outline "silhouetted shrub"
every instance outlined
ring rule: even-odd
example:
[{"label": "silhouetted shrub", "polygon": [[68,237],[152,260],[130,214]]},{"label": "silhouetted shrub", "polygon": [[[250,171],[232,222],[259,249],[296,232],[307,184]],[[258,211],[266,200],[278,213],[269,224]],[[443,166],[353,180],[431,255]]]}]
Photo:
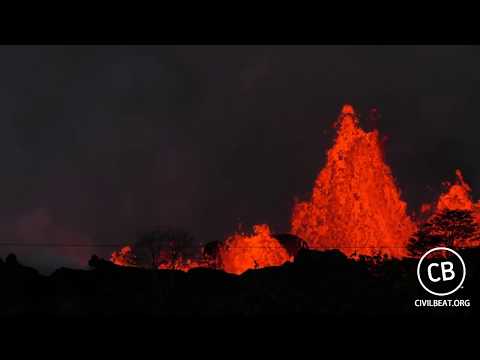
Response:
[{"label": "silhouetted shrub", "polygon": [[97,255],[93,255],[88,262],[88,264],[91,268],[104,270],[105,269],[112,269],[116,267],[111,261],[108,261],[104,259],[99,258]]},{"label": "silhouetted shrub", "polygon": [[19,266],[19,264],[17,258],[15,254],[11,253],[6,258],[6,265],[10,266],[11,267],[15,266]]}]

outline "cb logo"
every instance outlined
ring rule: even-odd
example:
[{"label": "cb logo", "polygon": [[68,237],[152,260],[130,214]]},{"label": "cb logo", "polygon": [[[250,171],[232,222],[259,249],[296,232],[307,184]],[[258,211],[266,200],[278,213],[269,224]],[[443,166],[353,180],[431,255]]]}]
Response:
[{"label": "cb logo", "polygon": [[417,277],[422,287],[431,294],[438,296],[446,296],[454,293],[461,287],[465,279],[466,273],[465,263],[459,254],[453,250],[445,247],[438,247],[427,251],[421,258],[417,266]]}]

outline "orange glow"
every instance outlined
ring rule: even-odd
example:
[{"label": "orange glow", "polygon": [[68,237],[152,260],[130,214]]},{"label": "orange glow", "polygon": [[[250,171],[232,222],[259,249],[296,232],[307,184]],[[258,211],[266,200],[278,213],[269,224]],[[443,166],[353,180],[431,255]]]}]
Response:
[{"label": "orange glow", "polygon": [[193,268],[195,268],[205,266],[204,262],[200,261],[200,260],[184,258],[185,257],[179,257],[178,259],[172,260],[167,260],[161,263],[158,267],[158,269],[165,269],[187,271]]},{"label": "orange glow", "polygon": [[311,248],[332,248],[339,249],[347,255],[369,255],[386,254],[392,257],[402,257],[406,255],[405,247],[411,234],[415,231],[416,226],[406,213],[406,203],[402,201],[389,167],[385,163],[378,131],[367,132],[361,129],[352,106],[345,105],[336,124],[337,136],[333,147],[328,151],[326,164],[316,179],[311,200],[295,204],[291,221],[292,233],[305,240]]},{"label": "orange glow", "polygon": [[428,213],[432,210],[432,205],[428,203],[423,203],[425,204],[422,204],[420,208],[420,212],[423,214]]},{"label": "orange glow", "polygon": [[135,257],[133,253],[132,248],[132,247],[128,245],[123,247],[118,251],[113,252],[111,256],[110,261],[116,265],[123,266],[135,266]]},{"label": "orange glow", "polygon": [[[313,249],[338,249],[348,256],[368,255],[385,255],[398,258],[407,256],[406,245],[417,229],[417,225],[406,212],[406,203],[402,200],[389,166],[384,162],[383,143],[377,130],[367,131],[360,128],[358,119],[352,106],[344,105],[336,123],[337,133],[333,146],[328,150],[326,163],[316,179],[310,200],[295,203],[291,219],[291,233],[302,239]],[[215,264],[215,268],[222,268],[228,273],[240,274],[250,269],[281,265],[291,259],[286,249],[271,235],[269,225],[254,225],[252,234],[236,233],[218,245],[214,261],[210,258],[198,259],[183,257],[166,252],[157,254],[160,260],[159,269],[177,269],[185,271],[195,267]],[[470,186],[464,181],[461,172],[456,170],[457,179],[439,198],[435,204],[423,204],[420,209],[421,217],[417,219],[418,223],[445,210],[470,210],[476,223],[480,225],[480,202],[474,203],[470,195]],[[138,266],[134,255],[135,247],[127,246],[112,254],[111,261],[118,265],[129,266]],[[480,241],[471,239],[467,246],[480,246]]]},{"label": "orange glow", "polygon": [[474,205],[470,195],[471,189],[469,185],[464,181],[461,171],[457,169],[456,174],[457,178],[455,183],[451,184],[447,183],[449,185],[449,189],[439,197],[436,207],[437,211],[441,211],[446,209],[451,210],[472,210]]},{"label": "orange glow", "polygon": [[[471,188],[468,183],[466,183],[460,170],[456,169],[456,179],[454,183],[445,182],[445,184],[448,188],[445,192],[440,195],[435,207],[435,212],[431,215],[431,219],[443,212],[449,210],[462,210],[471,212],[474,222],[480,227],[480,201],[474,202],[471,196]],[[461,243],[463,247],[475,247],[480,246],[480,240],[477,233],[471,238]]]},{"label": "orange glow", "polygon": [[283,264],[291,259],[287,252],[276,239],[271,236],[271,233],[268,225],[256,225],[253,227],[254,235],[235,234],[227,238],[220,250],[220,255],[224,270],[229,273],[240,274],[249,269],[261,268],[271,266],[278,266]]},{"label": "orange glow", "polygon": [[[160,259],[159,261],[158,269],[166,269],[186,271],[190,270],[191,268],[200,267],[206,265],[201,260],[185,258],[179,255],[177,258],[172,258],[171,254],[167,251],[161,251],[158,255]],[[133,248],[129,245],[123,247],[118,251],[113,252],[111,256],[110,261],[117,265],[122,266],[139,266],[137,263]]]}]

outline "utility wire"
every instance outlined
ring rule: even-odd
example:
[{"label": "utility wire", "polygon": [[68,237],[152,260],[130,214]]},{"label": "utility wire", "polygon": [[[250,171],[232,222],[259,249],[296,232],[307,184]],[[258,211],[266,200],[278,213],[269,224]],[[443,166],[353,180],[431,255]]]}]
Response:
[{"label": "utility wire", "polygon": [[[75,247],[79,248],[83,247],[88,248],[120,248],[129,245],[127,244],[82,244],[50,243],[22,243],[4,242],[0,242],[0,246],[9,247]],[[340,246],[336,247],[328,246],[310,246],[306,249],[335,249],[339,248],[350,249],[380,249],[407,248],[404,246],[383,246],[379,247],[371,246]],[[232,249],[285,249],[281,246],[254,246],[236,247],[227,245],[227,248]],[[199,245],[195,246],[174,246],[175,248],[182,249],[191,249],[202,248],[205,246]]]}]

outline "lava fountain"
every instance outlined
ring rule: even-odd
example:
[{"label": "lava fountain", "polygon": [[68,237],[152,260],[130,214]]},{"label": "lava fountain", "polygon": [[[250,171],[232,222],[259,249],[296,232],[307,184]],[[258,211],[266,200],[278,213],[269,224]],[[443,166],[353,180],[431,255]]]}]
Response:
[{"label": "lava fountain", "polygon": [[[461,171],[457,169],[455,182],[444,182],[443,185],[446,189],[439,197],[435,205],[426,204],[422,206],[430,210],[426,213],[428,218],[426,222],[435,223],[435,219],[442,219],[442,227],[450,229],[455,228],[454,219],[445,218],[444,215],[451,211],[462,212],[472,219],[473,225],[480,230],[480,201],[474,202],[471,196],[471,187],[464,179]],[[458,247],[480,247],[480,235],[477,229],[474,233],[458,242],[453,243]]]},{"label": "lava fountain", "polygon": [[252,235],[242,234],[235,234],[226,239],[220,250],[220,257],[224,271],[236,274],[240,274],[249,269],[261,268],[271,266],[278,266],[283,264],[291,259],[286,249],[281,245],[279,241],[272,236],[268,225],[255,225],[253,228],[254,232]]},{"label": "lava fountain", "polygon": [[437,202],[436,207],[436,211],[451,210],[473,210],[480,211],[480,205],[474,203],[470,195],[471,191],[471,187],[466,183],[460,170],[456,169],[456,180],[453,184],[448,182],[444,184],[448,187],[448,190],[441,194]]},{"label": "lava fountain", "polygon": [[133,247],[129,245],[122,247],[119,251],[115,251],[111,254],[110,261],[116,265],[123,266],[136,266],[136,258],[132,248]]},{"label": "lava fountain", "polygon": [[[408,215],[406,203],[402,200],[389,166],[385,162],[378,130],[366,131],[360,128],[358,118],[350,105],[345,105],[335,125],[337,133],[333,146],[328,150],[326,163],[316,179],[310,200],[295,203],[291,219],[291,234],[296,236],[300,242],[305,241],[311,249],[338,249],[348,256],[366,255],[370,256],[379,255],[400,258],[408,255],[406,247],[418,228]],[[268,225],[254,225],[253,234],[236,233],[219,244],[215,253],[216,263],[227,272],[240,274],[249,269],[280,265],[292,259],[285,246],[271,233]],[[471,187],[464,181],[461,172],[457,170],[457,180],[442,193],[436,203],[422,205],[421,213],[426,217],[439,215],[446,210],[468,211],[476,223],[480,225],[480,202],[474,203],[470,197]],[[168,254],[158,254],[159,260],[158,268],[178,269],[186,271],[191,268],[205,265],[208,261],[174,256]],[[135,247],[127,246],[112,254],[111,262],[125,266],[139,266]],[[472,239],[468,246],[480,246],[480,240]]]},{"label": "lava fountain", "polygon": [[336,123],[337,134],[333,147],[328,151],[326,164],[317,177],[310,201],[298,202],[294,207],[291,223],[291,232],[306,241],[310,248],[327,249],[338,249],[348,256],[357,255],[372,255],[385,254],[392,257],[402,257],[406,255],[406,245],[411,234],[416,230],[416,226],[406,212],[406,203],[402,201],[389,167],[385,162],[382,148],[377,130],[368,132],[361,129],[356,115],[351,105],[345,105]]}]

